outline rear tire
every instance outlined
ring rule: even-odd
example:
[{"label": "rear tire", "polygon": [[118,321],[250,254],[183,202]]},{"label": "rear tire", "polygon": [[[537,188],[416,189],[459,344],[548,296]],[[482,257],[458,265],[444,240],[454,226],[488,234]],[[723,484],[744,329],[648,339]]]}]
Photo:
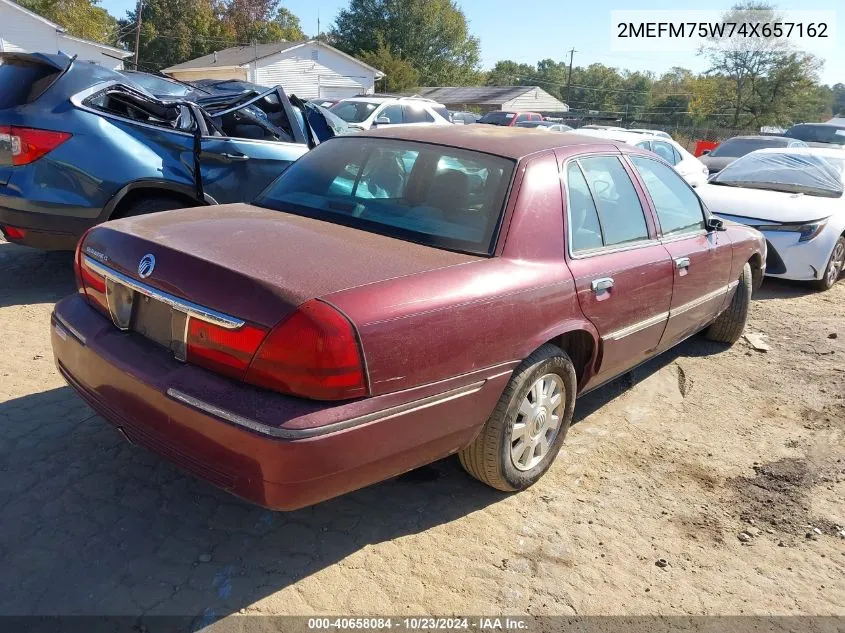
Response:
[{"label": "rear tire", "polygon": [[836,283],[845,268],[845,236],[840,236],[835,244],[826,268],[825,269],[822,279],[815,281],[813,284],[815,288],[822,291],[826,291],[832,288]]},{"label": "rear tire", "polygon": [[189,203],[184,200],[172,197],[154,195],[156,196],[141,197],[131,202],[120,210],[120,212],[114,215],[113,219],[132,217],[165,211],[195,206]]},{"label": "rear tire", "polygon": [[733,299],[728,307],[706,330],[706,337],[710,340],[730,344],[735,343],[741,336],[744,331],[750,309],[752,290],[752,272],[750,264],[746,263],[743,268]]},{"label": "rear tire", "polygon": [[[496,489],[509,492],[525,489],[537,481],[549,468],[560,450],[571,422],[574,410],[576,390],[576,375],[574,367],[567,354],[554,345],[546,344],[534,352],[516,369],[490,417],[473,443],[458,453],[463,469],[478,480]],[[554,394],[560,394],[559,400]]]}]

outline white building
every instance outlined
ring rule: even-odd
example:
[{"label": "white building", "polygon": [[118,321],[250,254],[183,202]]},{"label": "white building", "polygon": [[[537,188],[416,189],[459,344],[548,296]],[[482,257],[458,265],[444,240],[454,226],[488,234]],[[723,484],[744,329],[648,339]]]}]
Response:
[{"label": "white building", "polygon": [[132,53],[117,48],[68,35],[63,27],[24,8],[11,0],[0,0],[0,52],[18,52],[55,54],[61,52],[70,56],[77,55],[80,60],[91,61],[112,69],[122,69],[124,59]]},{"label": "white building", "polygon": [[508,111],[524,111],[544,113],[563,113],[569,110],[568,106],[544,90],[536,86],[481,86],[477,87],[424,87],[416,90],[421,96],[435,100],[453,110],[465,110],[470,108],[483,111],[497,110]]},{"label": "white building", "polygon": [[300,42],[282,42],[229,48],[164,69],[165,73],[177,79],[187,81],[201,79],[236,79],[249,81],[264,86],[281,85],[286,92],[304,99],[338,99],[356,95],[374,93],[374,81],[384,76],[382,72],[345,53],[317,40]]}]

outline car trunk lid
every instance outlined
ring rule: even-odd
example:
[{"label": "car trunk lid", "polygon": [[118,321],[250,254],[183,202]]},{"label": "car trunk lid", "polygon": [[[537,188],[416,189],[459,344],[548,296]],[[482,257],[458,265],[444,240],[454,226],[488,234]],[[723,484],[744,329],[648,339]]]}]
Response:
[{"label": "car trunk lid", "polygon": [[[82,246],[83,255],[138,282],[213,310],[270,328],[306,301],[345,289],[480,259],[474,256],[446,251],[319,220],[243,204],[193,208],[114,221],[97,228],[88,234]],[[143,278],[139,272],[140,260],[149,254],[156,258],[153,270]]]}]

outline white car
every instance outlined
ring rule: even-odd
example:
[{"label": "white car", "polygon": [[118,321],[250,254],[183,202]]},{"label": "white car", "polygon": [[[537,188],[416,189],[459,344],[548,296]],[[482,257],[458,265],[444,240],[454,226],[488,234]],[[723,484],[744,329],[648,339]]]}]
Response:
[{"label": "white car", "polygon": [[346,121],[350,128],[365,130],[378,126],[391,125],[452,125],[448,111],[445,106],[430,99],[419,97],[393,97],[361,96],[342,100],[330,108],[331,112]]},{"label": "white car", "polygon": [[840,149],[805,148],[771,148],[754,151],[736,160],[710,179],[709,183],[697,189],[698,194],[713,213],[725,219],[752,226],[761,231],[768,241],[766,274],[775,277],[813,282],[821,290],[832,288],[845,268],[845,158]]},{"label": "white car", "polygon": [[573,133],[589,135],[621,142],[652,151],[674,167],[677,172],[693,187],[697,187],[706,183],[709,171],[705,165],[675,141],[669,138],[625,130],[585,128],[580,128],[571,132]]},{"label": "white car", "polygon": [[644,134],[661,137],[662,138],[672,140],[671,135],[664,131],[660,130],[656,130],[641,128],[630,128],[626,131],[634,132],[635,133]]}]

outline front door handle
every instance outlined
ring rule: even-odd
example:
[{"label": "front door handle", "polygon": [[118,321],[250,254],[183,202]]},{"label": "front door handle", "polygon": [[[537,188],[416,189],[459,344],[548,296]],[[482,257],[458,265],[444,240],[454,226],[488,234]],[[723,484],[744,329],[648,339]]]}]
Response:
[{"label": "front door handle", "polygon": [[690,268],[690,257],[681,257],[674,260],[676,268],[679,269]]},{"label": "front door handle", "polygon": [[608,290],[614,286],[614,282],[613,278],[607,277],[593,280],[591,284],[592,292],[597,293],[603,291]]}]

